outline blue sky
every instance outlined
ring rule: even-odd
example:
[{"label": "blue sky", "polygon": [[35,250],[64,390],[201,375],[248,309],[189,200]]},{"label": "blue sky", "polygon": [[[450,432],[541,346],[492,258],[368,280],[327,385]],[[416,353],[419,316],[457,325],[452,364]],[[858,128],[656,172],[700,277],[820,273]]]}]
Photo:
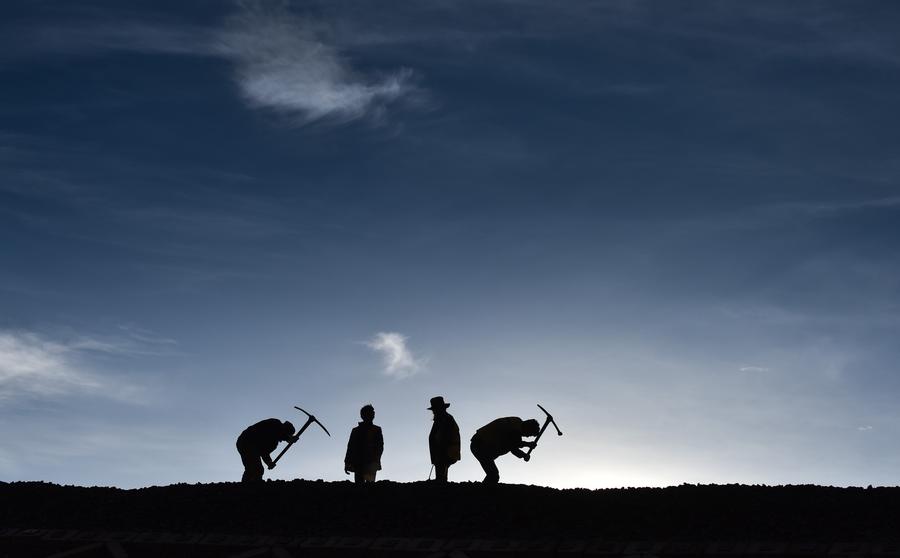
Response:
[{"label": "blue sky", "polygon": [[[898,337],[900,330],[900,110],[900,42],[895,33],[900,7],[891,2],[725,2],[571,1],[562,6],[532,1],[330,2],[18,2],[0,6],[0,446],[0,479],[128,486],[238,479],[241,471],[233,440],[246,425],[270,416],[297,419],[293,404],[315,411],[336,437],[307,433],[273,476],[341,480],[344,447],[360,406],[372,402],[386,439],[383,478],[410,482],[428,475],[429,397],[444,395],[466,438],[498,416],[540,417],[536,402],[553,411],[566,435],[545,440],[528,465],[508,456],[500,464],[502,480],[556,486],[668,485],[689,482],[895,484],[900,464]],[[480,480],[478,463],[466,452],[450,479]]]}]

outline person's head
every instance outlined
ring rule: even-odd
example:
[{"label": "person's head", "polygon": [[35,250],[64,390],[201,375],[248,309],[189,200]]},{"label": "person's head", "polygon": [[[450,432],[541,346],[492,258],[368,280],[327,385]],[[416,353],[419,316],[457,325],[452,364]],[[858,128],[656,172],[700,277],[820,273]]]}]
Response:
[{"label": "person's head", "polygon": [[446,413],[446,409],[451,405],[449,403],[445,403],[442,396],[432,397],[430,401],[430,406],[427,410],[432,410],[435,415]]},{"label": "person's head", "polygon": [[524,436],[537,436],[540,431],[540,426],[539,422],[535,419],[529,419],[524,421],[522,430]]},{"label": "person's head", "polygon": [[288,421],[284,421],[282,426],[283,428],[283,439],[287,440],[289,438],[293,436],[295,432],[295,428],[293,424]]},{"label": "person's head", "polygon": [[372,422],[375,416],[375,412],[374,408],[371,404],[367,404],[360,409],[360,416],[364,422]]}]

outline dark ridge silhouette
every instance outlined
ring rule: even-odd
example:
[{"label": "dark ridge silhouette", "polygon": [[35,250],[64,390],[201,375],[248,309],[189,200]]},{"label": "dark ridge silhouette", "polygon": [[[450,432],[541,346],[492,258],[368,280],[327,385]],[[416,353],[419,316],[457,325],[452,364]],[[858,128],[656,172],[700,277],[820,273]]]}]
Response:
[{"label": "dark ridge silhouette", "polygon": [[297,481],[182,485],[130,490],[63,486],[46,483],[0,483],[0,528],[37,528],[188,533],[220,533],[301,537],[346,536],[371,537],[416,537],[538,540],[601,539],[609,541],[800,541],[835,542],[897,539],[900,522],[900,488],[844,488],[803,486],[684,485],[670,488],[584,489],[560,490],[533,486],[472,483],[406,483],[380,482],[356,486],[348,482]]}]

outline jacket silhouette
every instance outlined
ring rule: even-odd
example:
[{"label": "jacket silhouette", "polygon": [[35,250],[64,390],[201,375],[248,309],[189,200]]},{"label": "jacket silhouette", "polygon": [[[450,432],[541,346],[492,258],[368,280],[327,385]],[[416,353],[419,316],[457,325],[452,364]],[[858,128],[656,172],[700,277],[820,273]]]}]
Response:
[{"label": "jacket silhouette", "polygon": [[485,483],[499,483],[499,472],[494,461],[499,457],[507,453],[511,453],[520,459],[529,460],[529,456],[522,452],[520,448],[527,447],[535,447],[535,443],[522,440],[523,436],[532,437],[537,435],[541,429],[537,420],[531,419],[524,421],[517,417],[504,417],[495,420],[477,430],[471,441],[470,449],[481,465],[486,474]]},{"label": "jacket silhouette", "polygon": [[435,481],[440,482],[446,482],[448,478],[448,470],[450,466],[460,460],[460,449],[461,445],[459,429],[454,417],[445,410],[451,405],[444,402],[443,397],[438,396],[431,399],[431,405],[428,409],[433,411],[434,415],[433,424],[429,436],[429,446],[431,461],[435,468]]},{"label": "jacket silhouette", "polygon": [[356,483],[374,482],[377,470],[381,470],[381,458],[383,451],[383,435],[380,427],[373,424],[375,414],[372,405],[366,405],[360,410],[360,415],[363,420],[357,426],[352,429],[348,443],[345,458],[345,473],[354,472],[354,479]]},{"label": "jacket silhouette", "polygon": [[272,470],[275,466],[270,455],[276,448],[280,441],[294,441],[294,426],[288,421],[283,422],[274,418],[269,418],[247,427],[239,436],[236,445],[245,469],[242,478],[242,482],[252,482],[261,481],[264,473],[263,462]]}]

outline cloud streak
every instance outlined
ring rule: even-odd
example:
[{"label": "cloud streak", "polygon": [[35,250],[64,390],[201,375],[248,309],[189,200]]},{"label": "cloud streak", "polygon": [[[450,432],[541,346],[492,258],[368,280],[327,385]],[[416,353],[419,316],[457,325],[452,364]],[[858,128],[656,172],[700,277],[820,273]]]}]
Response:
[{"label": "cloud streak", "polygon": [[133,354],[136,349],[132,343],[119,343],[82,337],[69,341],[53,340],[32,332],[10,331],[0,331],[0,402],[27,397],[52,398],[74,395],[88,395],[105,397],[128,402],[138,401],[141,391],[139,387],[94,371],[88,364],[90,353],[101,353],[111,355]]},{"label": "cloud streak", "polygon": [[375,78],[366,78],[352,68],[348,61],[322,39],[321,27],[310,20],[292,15],[285,10],[268,8],[265,3],[253,3],[232,18],[218,38],[218,52],[234,62],[236,80],[243,97],[251,107],[271,110],[286,117],[292,122],[301,124],[326,119],[349,121],[369,115],[381,115],[386,104],[412,92],[412,71],[404,69]]},{"label": "cloud streak", "polygon": [[383,356],[384,374],[399,379],[407,378],[419,372],[423,366],[423,361],[416,359],[407,345],[407,337],[399,333],[393,332],[379,332],[365,344],[369,347]]},{"label": "cloud streak", "polygon": [[19,37],[19,41],[37,52],[72,54],[88,54],[106,51],[125,51],[179,55],[214,55],[213,35],[210,29],[195,26],[175,25],[154,22],[126,21],[116,23],[84,24],[73,26],[49,25],[35,29]]},{"label": "cloud streak", "polygon": [[107,51],[127,51],[151,54],[221,58],[234,65],[233,75],[241,96],[251,108],[271,111],[292,125],[302,125],[318,121],[345,122],[363,118],[382,119],[388,104],[413,95],[416,90],[411,69],[401,68],[372,75],[360,71],[341,53],[328,33],[328,26],[315,19],[294,14],[281,2],[258,0],[238,3],[238,8],[221,26],[201,27],[151,22],[123,21],[115,23],[85,23],[75,26],[46,25],[16,39],[18,43],[25,43],[27,52],[64,54],[95,54]]},{"label": "cloud streak", "polygon": [[781,207],[788,211],[794,211],[809,214],[815,216],[826,216],[860,211],[886,209],[893,209],[900,208],[900,196],[886,197],[860,200],[825,202],[811,202],[787,204]]}]

